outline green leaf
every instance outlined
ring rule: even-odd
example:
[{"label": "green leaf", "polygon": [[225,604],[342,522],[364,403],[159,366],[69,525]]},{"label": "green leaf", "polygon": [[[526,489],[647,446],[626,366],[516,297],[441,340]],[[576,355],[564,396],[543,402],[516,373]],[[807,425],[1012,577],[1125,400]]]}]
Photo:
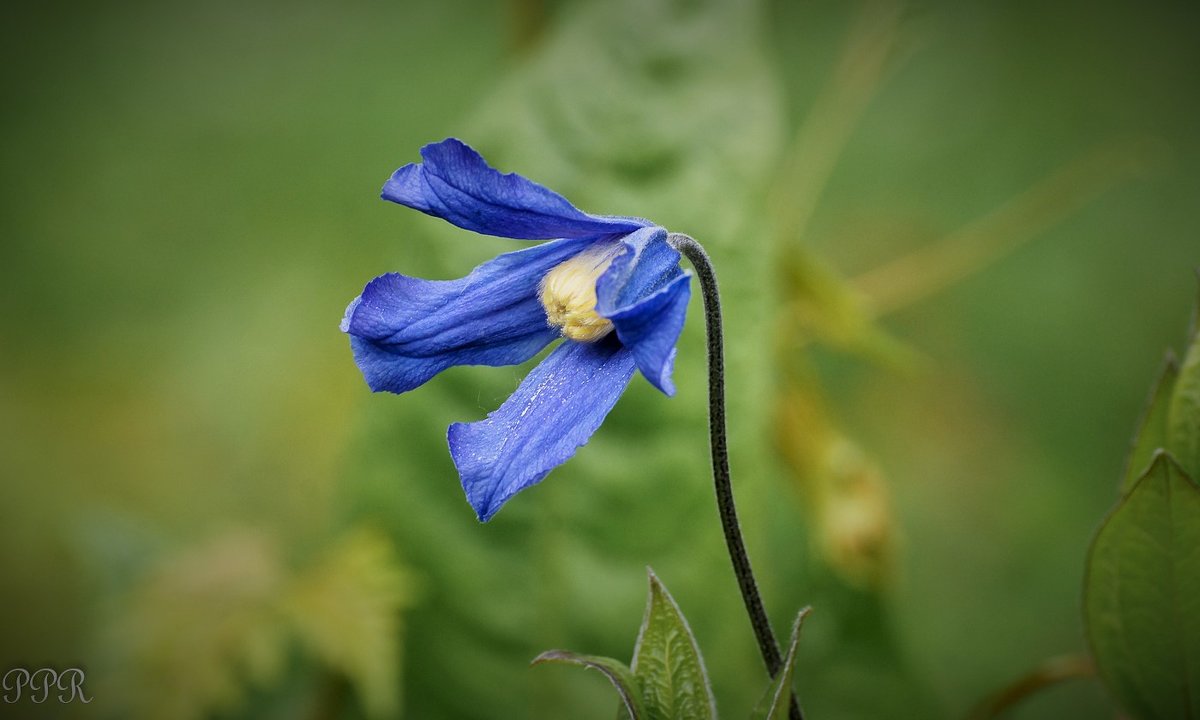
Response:
[{"label": "green leaf", "polygon": [[1172,392],[1179,376],[1179,369],[1177,361],[1172,353],[1168,353],[1158,380],[1147,402],[1135,433],[1120,490],[1122,495],[1127,494],[1149,466],[1156,450],[1168,447],[1168,412],[1171,405]]},{"label": "green leaf", "polygon": [[1190,346],[1184,358],[1172,396],[1167,421],[1167,446],[1178,460],[1182,468],[1193,477],[1200,477],[1200,333],[1196,330],[1200,321],[1200,303],[1198,303],[1190,340]]},{"label": "green leaf", "polygon": [[1094,540],[1089,554],[1084,601],[1086,630],[1100,676],[1116,699],[1133,715],[1144,720],[1200,717],[1200,489],[1166,452],[1159,452],[1146,472],[1110,514]]},{"label": "green leaf", "polygon": [[812,609],[807,607],[799,612],[794,622],[788,649],[784,664],[756,706],[751,716],[751,720],[786,720],[789,710],[796,655],[801,627],[804,620]]},{"label": "green leaf", "polygon": [[666,720],[671,719],[702,720],[716,717],[715,702],[701,656],[693,634],[678,606],[652,570],[648,570],[650,592],[646,610],[635,648],[632,666],[635,677],[639,680],[649,720]]},{"label": "green leaf", "polygon": [[532,661],[533,665],[549,662],[572,664],[599,671],[610,681],[621,697],[625,715],[632,720],[643,720],[648,717],[645,711],[637,678],[633,674],[629,667],[618,661],[607,657],[577,654],[569,651],[553,650],[542,653]]}]

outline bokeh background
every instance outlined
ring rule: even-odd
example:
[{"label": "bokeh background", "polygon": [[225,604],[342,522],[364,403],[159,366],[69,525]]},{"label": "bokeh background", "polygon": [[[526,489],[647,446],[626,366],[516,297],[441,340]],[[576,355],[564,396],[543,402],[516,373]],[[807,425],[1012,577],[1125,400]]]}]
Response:
[{"label": "bokeh background", "polygon": [[[85,667],[90,705],[4,705],[4,717],[209,718],[609,718],[617,701],[600,676],[565,667],[527,667],[541,650],[560,647],[629,660],[652,566],[689,617],[705,655],[723,717],[744,717],[766,685],[721,544],[707,471],[701,327],[696,299],[677,363],[678,397],[664,400],[640,377],[579,456],[481,526],[465,503],[443,441],[449,422],[482,418],[508,395],[527,368],[454,368],[408,396],[370,395],[337,328],[343,308],[373,276],[389,271],[448,279],[515,244],[473,235],[378,199],[380,184],[425,143],[459,135],[497,166],[554,187],[587,211],[645,216],[702,240],[713,253],[726,297],[734,477],[748,541],[778,631],[809,603],[797,686],[811,718],[961,718],[979,701],[1047,658],[1083,652],[1079,594],[1088,540],[1114,498],[1129,437],[1167,346],[1182,346],[1197,290],[1200,136],[1196,134],[1200,15],[1189,3],[812,2],[707,0],[163,3],[126,0],[100,4],[46,2],[9,12],[0,32],[0,157],[0,667]],[[1112,717],[1099,683],[1085,679],[1057,686],[1013,709],[1012,718]]]}]

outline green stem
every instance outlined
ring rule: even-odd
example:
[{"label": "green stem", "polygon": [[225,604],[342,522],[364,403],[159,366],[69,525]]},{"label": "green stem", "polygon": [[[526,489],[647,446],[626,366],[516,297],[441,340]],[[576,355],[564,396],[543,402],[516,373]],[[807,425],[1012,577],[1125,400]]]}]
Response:
[{"label": "green stem", "polygon": [[[710,449],[718,510],[734,572],[762,656],[771,677],[776,677],[784,665],[780,649],[767,617],[744,543],[734,501],[728,455],[724,383],[723,329],[718,288],[712,263],[701,245],[691,237],[680,233],[673,233],[668,236],[668,243],[690,261],[697,273],[704,304],[708,369]],[[803,720],[802,711],[793,692],[789,715],[790,720]]]}]

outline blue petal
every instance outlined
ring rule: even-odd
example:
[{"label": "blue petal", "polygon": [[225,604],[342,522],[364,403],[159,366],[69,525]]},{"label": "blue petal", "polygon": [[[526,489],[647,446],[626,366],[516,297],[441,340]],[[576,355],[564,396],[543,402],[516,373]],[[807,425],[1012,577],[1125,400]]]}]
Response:
[{"label": "blue petal", "polygon": [[490,167],[477,152],[457,139],[451,138],[421,148],[423,163],[409,164],[397,170],[383,187],[383,198],[446,220],[462,228],[484,234],[520,239],[576,238],[596,234],[624,234],[648,225],[646,221],[634,218],[595,216],[580,211],[560,195],[515,173],[504,174]]},{"label": "blue petal", "polygon": [[666,395],[673,396],[675,389],[671,379],[676,343],[684,325],[690,294],[690,274],[681,272],[670,284],[638,302],[606,315],[614,324],[618,337],[632,352],[638,368],[651,383]]},{"label": "blue petal", "polygon": [[625,238],[626,251],[616,258],[597,283],[597,312],[612,321],[619,339],[631,350],[640,371],[656,387],[668,396],[675,394],[671,376],[676,343],[683,327],[690,293],[690,275],[679,267],[680,254],[666,242],[666,231],[660,227],[643,228]]},{"label": "blue petal", "polygon": [[552,242],[501,255],[475,268],[467,277],[449,281],[431,281],[392,273],[373,279],[347,309],[340,329],[350,334],[355,359],[371,389],[400,393],[416,388],[441,371],[453,365],[512,365],[531,358],[559,335],[548,323],[538,296],[538,283],[548,270],[587,247],[594,238]]},{"label": "blue petal", "polygon": [[514,494],[542,480],[548,472],[570,458],[589,439],[621,395],[632,376],[635,365],[631,352],[611,337],[595,343],[564,342],[531,372],[512,395],[484,421],[451,424],[448,435],[450,450],[469,502],[481,521],[486,521]]}]

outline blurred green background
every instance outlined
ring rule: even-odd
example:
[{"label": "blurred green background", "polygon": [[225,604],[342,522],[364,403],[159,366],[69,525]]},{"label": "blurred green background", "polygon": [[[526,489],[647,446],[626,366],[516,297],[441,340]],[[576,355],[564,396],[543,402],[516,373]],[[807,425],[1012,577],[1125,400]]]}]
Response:
[{"label": "blurred green background", "polygon": [[[0,237],[0,667],[86,667],[90,705],[5,705],[4,717],[609,718],[617,701],[599,675],[526,663],[553,646],[629,660],[652,565],[686,613],[705,653],[723,717],[744,717],[766,684],[719,538],[708,476],[699,302],[679,347],[676,397],[666,401],[639,378],[579,456],[481,526],[465,503],[443,441],[449,422],[480,419],[513,389],[526,368],[455,368],[405,397],[369,394],[336,327],[344,307],[375,274],[457,277],[514,242],[476,236],[377,199],[381,183],[425,143],[457,134],[499,167],[545,183],[590,212],[645,216],[702,240],[714,254],[727,304],[733,465],[747,539],[778,631],[808,603],[797,688],[812,718],[956,717],[1047,657],[1083,651],[1078,604],[1086,543],[1114,498],[1129,437],[1166,347],[1182,345],[1196,291],[1200,142],[1196,132],[1200,13],[1188,3],[867,3],[688,0],[211,3],[38,4],[10,14],[2,30]],[[1048,690],[1014,709],[1013,718],[1112,717],[1099,684],[1085,679]]]}]

